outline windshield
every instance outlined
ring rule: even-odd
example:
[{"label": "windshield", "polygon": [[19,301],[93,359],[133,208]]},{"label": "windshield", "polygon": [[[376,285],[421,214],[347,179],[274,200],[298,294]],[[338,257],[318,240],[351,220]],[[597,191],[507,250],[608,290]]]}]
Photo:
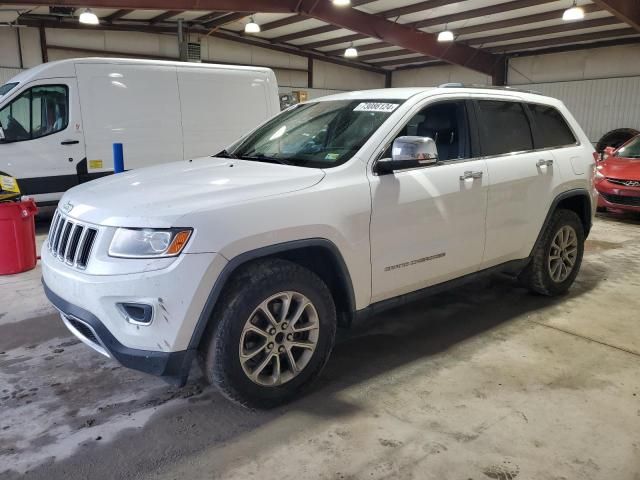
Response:
[{"label": "windshield", "polygon": [[4,96],[18,84],[19,83],[16,82],[12,83],[8,83],[1,86],[0,87],[0,96]]},{"label": "windshield", "polygon": [[291,108],[283,112],[220,155],[258,161],[265,161],[317,168],[328,168],[342,164],[351,158],[402,102],[398,100],[391,100],[380,102],[365,100],[338,100],[303,104]]},{"label": "windshield", "polygon": [[622,147],[616,152],[616,156],[621,157],[627,158],[640,159],[640,135],[638,135]]}]

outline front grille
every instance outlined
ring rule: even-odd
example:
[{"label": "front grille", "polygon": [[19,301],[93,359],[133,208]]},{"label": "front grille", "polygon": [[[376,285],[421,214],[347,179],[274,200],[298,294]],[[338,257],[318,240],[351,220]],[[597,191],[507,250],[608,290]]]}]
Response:
[{"label": "front grille", "polygon": [[607,180],[611,183],[623,186],[632,187],[640,187],[640,180],[628,180],[611,178],[607,177]]},{"label": "front grille", "polygon": [[60,260],[71,266],[81,269],[85,269],[89,260],[92,248],[98,232],[97,229],[67,218],[57,210],[52,221],[47,242],[47,245],[51,253]]},{"label": "front grille", "polygon": [[604,199],[611,203],[621,205],[633,206],[640,207],[640,196],[635,197],[633,196],[626,196],[606,194],[601,194]]}]

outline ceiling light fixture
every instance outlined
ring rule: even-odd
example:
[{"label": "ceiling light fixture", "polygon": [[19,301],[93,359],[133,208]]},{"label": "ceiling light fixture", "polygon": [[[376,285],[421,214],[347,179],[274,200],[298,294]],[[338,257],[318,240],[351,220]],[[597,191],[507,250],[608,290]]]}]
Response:
[{"label": "ceiling light fixture", "polygon": [[253,17],[250,17],[250,21],[245,26],[245,30],[244,28],[245,33],[252,34],[259,33],[261,30],[260,26],[254,21]]},{"label": "ceiling light fixture", "polygon": [[446,29],[446,26],[444,30],[439,33],[437,38],[438,42],[450,42],[454,40],[454,35],[452,31]]},{"label": "ceiling light fixture", "polygon": [[96,14],[92,12],[89,8],[87,8],[80,14],[79,18],[79,22],[83,24],[92,25],[97,25],[100,23],[98,18]]},{"label": "ceiling light fixture", "polygon": [[357,58],[358,56],[358,52],[356,48],[352,45],[345,50],[344,55],[345,58]]},{"label": "ceiling light fixture", "polygon": [[564,11],[562,18],[565,21],[571,21],[580,20],[584,19],[585,14],[583,8],[577,6],[576,0],[574,0],[572,7],[571,7]]},{"label": "ceiling light fixture", "polygon": [[342,6],[347,6],[351,4],[351,1],[349,0],[332,0],[332,2],[335,6],[344,7]]}]

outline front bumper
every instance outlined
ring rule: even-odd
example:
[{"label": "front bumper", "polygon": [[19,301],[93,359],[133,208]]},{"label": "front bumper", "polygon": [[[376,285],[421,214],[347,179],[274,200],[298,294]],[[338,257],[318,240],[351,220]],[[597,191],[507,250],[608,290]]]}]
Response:
[{"label": "front bumper", "polygon": [[53,292],[43,280],[44,291],[48,299],[60,312],[62,319],[71,332],[83,342],[100,353],[108,357],[112,357],[126,367],[162,377],[171,384],[183,385],[187,379],[191,363],[196,352],[195,350],[186,350],[174,352],[167,352],[143,350],[126,347],[118,341],[98,318],[91,313],[65,300]]},{"label": "front bumper", "polygon": [[599,194],[598,203],[598,207],[603,207],[615,210],[621,210],[635,212],[640,212],[640,188],[636,187],[623,187],[609,182],[605,179],[596,184],[596,188]]}]

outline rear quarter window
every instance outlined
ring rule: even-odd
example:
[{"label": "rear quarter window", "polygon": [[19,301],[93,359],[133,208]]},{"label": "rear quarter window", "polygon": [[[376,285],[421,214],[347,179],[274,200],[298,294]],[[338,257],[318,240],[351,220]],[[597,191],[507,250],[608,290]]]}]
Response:
[{"label": "rear quarter window", "polygon": [[571,129],[562,115],[556,108],[551,106],[538,104],[527,104],[532,115],[535,125],[535,148],[547,148],[558,147],[576,144],[577,141]]}]

